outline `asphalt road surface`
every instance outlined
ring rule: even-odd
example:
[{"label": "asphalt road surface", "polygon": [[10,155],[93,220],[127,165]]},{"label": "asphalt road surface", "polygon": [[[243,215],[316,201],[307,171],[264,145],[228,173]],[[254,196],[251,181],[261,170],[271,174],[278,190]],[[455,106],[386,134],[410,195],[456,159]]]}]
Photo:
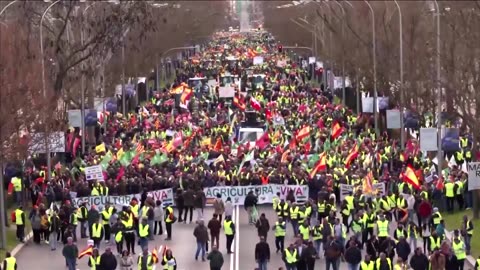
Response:
[{"label": "asphalt road surface", "polygon": [[[234,253],[230,255],[226,254],[225,243],[225,237],[222,231],[220,238],[220,250],[224,255],[225,262],[222,269],[229,270],[254,270],[256,266],[254,258],[254,251],[256,243],[259,241],[256,228],[252,225],[248,225],[248,216],[246,211],[241,206],[235,209],[232,219],[237,227],[237,233],[232,249]],[[173,236],[171,241],[164,241],[165,236],[155,236],[155,240],[149,242],[149,248],[158,247],[165,245],[172,249],[173,253],[177,260],[178,267],[177,270],[209,270],[209,262],[196,261],[194,257],[196,249],[196,243],[193,235],[194,223],[190,224],[175,223],[173,227]],[[48,269],[51,270],[62,270],[66,269],[64,259],[61,253],[62,245],[60,244],[56,251],[51,251],[49,246],[45,244],[37,245],[31,242],[17,254],[18,270]],[[271,254],[271,261],[269,262],[268,269],[275,270],[284,265],[280,254],[275,254],[274,232],[270,231],[267,239],[270,246]],[[263,206],[258,209],[259,214],[265,213],[269,221],[272,227],[276,220],[276,215],[271,206]],[[87,264],[89,258],[85,257],[78,261],[78,270],[86,270],[90,269]],[[286,246],[293,241],[293,234],[291,226],[287,223],[287,233],[285,243]],[[207,208],[204,213],[205,224],[212,217],[213,209]],[[77,243],[80,251],[86,247],[86,239],[82,239]],[[319,259],[316,264],[315,269],[324,269],[324,260]],[[343,262],[339,265],[341,270],[347,269],[347,264]],[[391,227],[391,236],[396,227],[396,223],[394,221]],[[136,253],[140,253],[140,247],[136,245]],[[101,251],[102,253],[106,245],[102,242]],[[116,251],[114,244],[111,244],[112,251]],[[156,269],[162,269],[161,265],[157,265]],[[194,222],[196,219],[196,214],[194,211]],[[417,246],[421,246],[420,240]],[[135,254],[134,262],[137,258]],[[138,269],[135,265],[133,269]]]}]

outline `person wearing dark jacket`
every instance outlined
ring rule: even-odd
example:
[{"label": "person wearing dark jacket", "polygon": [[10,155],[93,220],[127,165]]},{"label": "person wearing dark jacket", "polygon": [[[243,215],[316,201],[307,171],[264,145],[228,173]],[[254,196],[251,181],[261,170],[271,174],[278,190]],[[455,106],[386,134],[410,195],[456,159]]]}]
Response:
[{"label": "person wearing dark jacket", "polygon": [[396,247],[396,252],[399,257],[402,258],[403,261],[406,262],[408,261],[408,257],[411,251],[410,245],[407,242],[404,237],[400,237]]},{"label": "person wearing dark jacket", "polygon": [[266,240],[262,235],[260,238],[260,242],[256,244],[255,249],[255,259],[258,265],[258,269],[261,270],[267,270],[267,264],[270,260],[270,250],[269,245],[266,241]]},{"label": "person wearing dark jacket", "polygon": [[257,219],[256,226],[258,234],[259,237],[263,237],[267,240],[268,232],[270,230],[270,226],[269,222],[264,213],[263,212],[258,220]]},{"label": "person wearing dark jacket", "polygon": [[253,192],[254,191],[250,191],[245,198],[244,205],[245,210],[248,212],[249,218],[249,224],[253,224],[253,211],[257,204],[257,198]]},{"label": "person wearing dark jacket", "polygon": [[216,246],[217,248],[218,249],[220,245],[219,240],[219,236],[221,227],[221,223],[219,219],[217,214],[213,214],[213,218],[209,221],[207,226],[210,231],[210,238],[212,249],[213,251],[213,246]]},{"label": "person wearing dark jacket", "polygon": [[345,260],[349,266],[349,269],[358,269],[360,263],[362,259],[362,255],[361,251],[355,242],[351,241],[350,240],[349,245],[349,246],[346,250],[344,256]]},{"label": "person wearing dark jacket", "polygon": [[183,221],[185,223],[187,223],[187,216],[190,211],[190,214],[189,223],[191,223],[193,218],[194,200],[194,192],[190,188],[186,188],[188,189],[183,193],[184,207],[184,211],[185,209]]},{"label": "person wearing dark jacket", "polygon": [[176,196],[176,200],[175,198],[176,203],[176,207],[178,210],[178,222],[183,222],[183,212],[185,204],[184,205],[184,200],[183,193],[182,189],[177,189]]},{"label": "person wearing dark jacket", "polygon": [[458,260],[456,256],[452,254],[444,254],[445,256],[445,270],[455,270],[459,269],[459,264]]},{"label": "person wearing dark jacket", "polygon": [[380,252],[384,252],[390,259],[392,262],[395,255],[395,251],[396,245],[395,241],[390,238],[391,237],[386,237],[386,239],[381,242],[379,250]]},{"label": "person wearing dark jacket", "polygon": [[305,261],[307,269],[308,270],[314,270],[315,268],[315,262],[318,255],[317,251],[314,246],[312,241],[309,241],[307,246],[304,250],[301,259]]},{"label": "person wearing dark jacket", "polygon": [[89,231],[89,235],[91,239],[92,236],[92,228],[93,224],[97,222],[97,220],[100,220],[100,214],[99,212],[93,204],[87,214],[87,219]]},{"label": "person wearing dark jacket", "polygon": [[212,245],[211,251],[208,255],[206,259],[210,261],[210,270],[221,270],[222,266],[223,266],[224,262],[223,254],[222,253],[218,251],[218,249],[216,245]]},{"label": "person wearing dark jacket", "polygon": [[326,269],[330,269],[331,265],[333,270],[338,270],[339,268],[339,260],[343,252],[343,247],[338,240],[336,240],[333,236],[329,236],[327,241],[325,245],[325,255]]},{"label": "person wearing dark jacket", "polygon": [[425,270],[429,269],[429,261],[428,257],[424,254],[423,253],[421,248],[417,248],[415,251],[414,255],[411,257],[410,261],[410,265],[413,270]]},{"label": "person wearing dark jacket", "polygon": [[104,270],[115,270],[117,267],[117,261],[115,256],[111,251],[110,247],[107,247],[104,253],[101,255],[100,260],[100,265],[99,269]]}]

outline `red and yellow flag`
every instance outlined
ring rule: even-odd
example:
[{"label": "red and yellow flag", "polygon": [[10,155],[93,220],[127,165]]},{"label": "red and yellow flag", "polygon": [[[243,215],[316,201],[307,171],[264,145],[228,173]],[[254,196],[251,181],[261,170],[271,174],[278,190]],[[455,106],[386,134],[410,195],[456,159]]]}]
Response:
[{"label": "red and yellow flag", "polygon": [[91,246],[89,246],[78,254],[78,259],[80,259],[85,256],[87,255],[91,256],[93,253],[93,247]]},{"label": "red and yellow flag", "polygon": [[313,179],[317,173],[317,172],[326,170],[327,166],[326,161],[326,154],[324,151],[321,155],[320,153],[319,159],[309,174],[311,180],[312,179]]},{"label": "red and yellow flag", "polygon": [[337,122],[336,121],[333,125],[332,123],[332,131],[331,136],[333,140],[335,140],[341,135],[343,131],[343,127]]},{"label": "red and yellow flag", "polygon": [[154,248],[152,251],[152,260],[154,264],[157,264],[159,261],[158,255],[157,248]]},{"label": "red and yellow flag", "polygon": [[220,137],[218,138],[217,139],[213,149],[216,151],[221,151],[223,149],[222,140]]},{"label": "red and yellow flag", "polygon": [[420,189],[421,184],[416,174],[415,175],[415,170],[414,170],[409,166],[408,165],[403,175],[403,181],[410,184],[417,189]]},{"label": "red and yellow flag", "polygon": [[305,126],[307,127],[302,128],[297,134],[295,137],[296,140],[299,141],[300,141],[305,138],[309,136],[310,136],[311,129],[310,126]]},{"label": "red and yellow flag", "polygon": [[244,101],[237,97],[234,97],[233,102],[234,105],[242,111],[244,111],[246,109],[246,105]]},{"label": "red and yellow flag", "polygon": [[355,144],[355,146],[350,152],[345,160],[344,165],[348,168],[354,160],[355,160],[359,153],[359,149],[358,144]]}]

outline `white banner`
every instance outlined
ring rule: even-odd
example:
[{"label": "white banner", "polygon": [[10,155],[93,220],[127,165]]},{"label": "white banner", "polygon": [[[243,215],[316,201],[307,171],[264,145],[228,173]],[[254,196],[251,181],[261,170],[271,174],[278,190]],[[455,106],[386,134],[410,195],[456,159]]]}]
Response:
[{"label": "white banner", "polygon": [[[93,205],[98,209],[100,207],[104,207],[107,202],[114,206],[117,210],[121,210],[124,205],[130,205],[131,200],[136,197],[140,202],[141,194],[131,194],[133,195],[111,196],[95,196],[75,198],[74,199],[72,195],[72,204],[77,207],[84,202],[85,202],[88,209]],[[148,194],[152,197],[154,201],[160,200],[163,205],[169,204],[170,205],[174,205],[174,196],[173,191],[170,187],[169,189],[165,189],[148,192]]]},{"label": "white banner", "polygon": [[435,128],[421,128],[420,131],[420,147],[421,151],[437,151],[438,147],[437,146],[437,129]]},{"label": "white banner", "polygon": [[[354,192],[354,188],[356,191],[356,188],[352,185],[345,184],[341,184],[339,185],[340,189],[340,201],[343,201],[345,197],[351,193],[353,194]],[[376,183],[372,185],[372,193],[377,195],[382,196],[386,194],[385,185],[385,183]],[[357,188],[361,188],[361,186],[357,186]]]},{"label": "white banner", "polygon": [[480,162],[472,162],[465,165],[467,166],[468,176],[468,189],[469,191],[473,190],[477,190],[480,189]]},{"label": "white banner", "polygon": [[401,117],[400,110],[396,109],[392,110],[386,110],[387,128],[388,129],[397,129],[401,128]]},{"label": "white banner", "polygon": [[222,98],[233,98],[235,94],[235,88],[233,87],[226,86],[224,87],[219,87],[219,97]]},{"label": "white banner", "polygon": [[253,58],[253,65],[262,65],[264,61],[263,57],[259,56],[257,56]]},{"label": "white banner", "polygon": [[104,181],[103,170],[101,165],[95,165],[97,166],[93,166],[85,167],[85,171],[86,179],[87,181],[94,180]]},{"label": "white banner", "polygon": [[248,192],[253,191],[256,195],[258,199],[258,204],[272,203],[273,198],[277,196],[276,194],[280,192],[280,198],[285,198],[290,190],[293,190],[297,202],[302,203],[308,201],[309,188],[305,185],[287,185],[267,184],[269,185],[255,186],[236,186],[232,187],[228,186],[220,186],[205,188],[204,190],[207,200],[207,205],[211,205],[217,196],[217,194],[220,194],[223,201],[226,201],[229,197],[234,205],[243,205]]}]

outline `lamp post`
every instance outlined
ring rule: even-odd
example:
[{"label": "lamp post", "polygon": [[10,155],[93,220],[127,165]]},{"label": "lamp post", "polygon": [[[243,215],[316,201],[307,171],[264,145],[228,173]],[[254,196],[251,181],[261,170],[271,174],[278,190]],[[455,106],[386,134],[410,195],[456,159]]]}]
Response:
[{"label": "lamp post", "polygon": [[[7,244],[6,235],[6,228],[7,218],[5,206],[4,191],[4,168],[3,159],[4,155],[3,150],[3,132],[0,126],[0,203],[0,225],[1,231],[0,238],[1,236],[0,247],[2,249],[6,249]],[[12,5],[18,1],[16,0],[10,2],[4,7],[0,11],[0,16]],[[2,95],[0,90],[0,101]]]},{"label": "lamp post", "polygon": [[401,148],[404,149],[405,145],[405,139],[404,116],[404,109],[405,105],[404,94],[404,87],[403,83],[404,81],[403,58],[403,30],[402,15],[401,8],[397,0],[393,0],[396,5],[399,15],[399,43],[400,41],[399,48],[399,55],[400,83],[400,105],[401,103],[400,110],[400,115],[401,137]]},{"label": "lamp post", "polygon": [[[85,120],[85,61],[83,61],[82,64],[81,86],[81,130],[82,134],[81,139],[81,150],[82,154],[85,154],[86,143],[85,140],[86,133]],[[84,23],[82,22],[80,36],[82,48],[84,45]],[[82,21],[83,19],[86,13],[96,2],[94,2],[85,8],[82,13]]]},{"label": "lamp post", "polygon": [[373,8],[367,0],[363,0],[367,5],[369,7],[372,23],[372,43],[373,65],[373,76],[374,98],[373,107],[374,113],[375,131],[377,139],[379,136],[379,126],[378,119],[379,115],[378,110],[378,103],[377,105],[378,97],[377,89],[376,58],[376,45],[375,40],[376,42],[375,21],[375,16]]},{"label": "lamp post", "polygon": [[436,70],[437,76],[436,80],[437,92],[437,146],[437,158],[438,172],[440,176],[442,172],[443,159],[441,139],[441,131],[442,123],[441,119],[442,105],[442,99],[441,80],[440,82],[441,77],[440,54],[441,50],[440,39],[440,11],[438,3],[436,0],[432,1],[434,2],[436,12],[432,14],[435,18],[436,15]]},{"label": "lamp post", "polygon": [[19,0],[14,0],[10,2],[1,10],[0,11],[0,17],[8,8],[9,7],[18,1]]},{"label": "lamp post", "polygon": [[[43,96],[46,101],[46,97],[47,98],[46,94],[45,71],[44,55],[43,40],[43,21],[45,17],[45,16],[52,7],[61,1],[62,0],[56,0],[56,1],[49,5],[43,13],[40,22],[40,46],[41,54],[42,76],[42,86]],[[47,122],[47,117],[45,112],[44,115],[45,135],[47,162],[48,172],[47,176],[49,181],[51,180],[51,166],[50,147],[50,143],[49,136],[48,132],[49,128],[46,122]]]},{"label": "lamp post", "polygon": [[[160,66],[158,62],[158,60],[159,60],[163,59],[164,56],[173,51],[178,50],[183,50],[194,49],[197,47],[193,46],[188,46],[186,47],[177,47],[171,48],[167,50],[160,54],[160,59],[159,59],[157,55],[157,64],[156,79],[157,91],[158,91],[160,87],[159,79],[159,70]],[[162,64],[162,73],[164,68]]]},{"label": "lamp post", "polygon": [[339,2],[335,1],[334,2],[341,8],[342,12],[342,23],[341,27],[342,35],[342,61],[342,105],[345,106],[346,99],[345,80],[345,18],[346,20],[345,14],[345,10],[342,5]]}]

